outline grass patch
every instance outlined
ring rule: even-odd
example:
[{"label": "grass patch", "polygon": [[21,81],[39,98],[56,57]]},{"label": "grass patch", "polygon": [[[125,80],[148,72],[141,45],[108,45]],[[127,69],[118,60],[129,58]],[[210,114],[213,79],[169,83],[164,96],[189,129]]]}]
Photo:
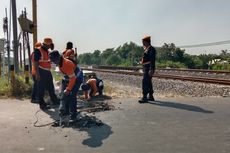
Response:
[{"label": "grass patch", "polygon": [[0,96],[10,96],[11,88],[10,84],[7,78],[6,77],[2,77],[0,80]]},{"label": "grass patch", "polygon": [[15,79],[13,83],[6,77],[2,77],[0,80],[0,96],[3,97],[10,97],[23,98],[30,97],[32,89],[32,82],[30,79],[29,84],[26,84],[25,82],[25,78],[21,76],[15,76]]}]

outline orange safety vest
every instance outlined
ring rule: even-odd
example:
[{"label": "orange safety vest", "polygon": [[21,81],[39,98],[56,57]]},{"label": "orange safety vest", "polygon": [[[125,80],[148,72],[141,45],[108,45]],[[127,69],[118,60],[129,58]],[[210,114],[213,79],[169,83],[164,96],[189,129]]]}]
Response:
[{"label": "orange safety vest", "polygon": [[97,80],[93,78],[92,78],[90,79],[86,82],[86,83],[90,85],[92,91],[93,91],[92,95],[95,96],[97,92],[97,85],[96,84]]},{"label": "orange safety vest", "polygon": [[59,66],[60,71],[64,74],[68,75],[69,79],[69,83],[66,89],[70,91],[71,91],[74,85],[75,85],[76,79],[75,70],[77,65],[75,64],[71,61],[65,58],[61,58],[63,59],[62,62],[61,67]]},{"label": "orange safety vest", "polygon": [[[32,68],[31,73],[33,75],[37,74],[36,73],[35,65],[34,60],[34,52],[32,52],[31,55]],[[41,42],[37,42],[35,45],[35,49],[39,49],[39,46],[40,48],[42,44],[41,43]]]},{"label": "orange safety vest", "polygon": [[43,69],[44,70],[50,70],[51,69],[51,65],[48,54],[49,54],[47,50],[46,52],[41,46],[39,49],[39,50],[41,54],[41,56],[39,62],[39,68]]},{"label": "orange safety vest", "polygon": [[74,59],[75,54],[74,56],[74,50],[72,49],[67,49],[63,52],[63,56],[66,58]]}]

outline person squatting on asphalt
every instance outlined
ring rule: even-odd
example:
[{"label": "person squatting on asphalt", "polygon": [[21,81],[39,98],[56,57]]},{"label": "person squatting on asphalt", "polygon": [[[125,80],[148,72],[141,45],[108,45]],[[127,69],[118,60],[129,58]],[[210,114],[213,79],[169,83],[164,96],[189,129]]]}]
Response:
[{"label": "person squatting on asphalt", "polygon": [[61,56],[57,50],[55,50],[49,53],[49,57],[51,61],[52,62],[58,66],[60,71],[65,75],[62,81],[61,97],[59,109],[59,115],[62,116],[70,115],[70,122],[75,120],[77,115],[77,100],[76,96],[81,84],[83,81],[83,73],[82,71],[77,65],[74,61],[68,59]]},{"label": "person squatting on asphalt", "polygon": [[103,96],[103,90],[104,86],[103,81],[95,76],[88,76],[90,77],[87,81],[87,82],[82,85],[82,90],[84,91],[85,99],[88,100],[89,100],[96,95],[97,91],[101,97],[102,94]]},{"label": "person squatting on asphalt", "polygon": [[143,71],[142,88],[142,92],[143,96],[139,101],[139,103],[144,103],[148,101],[155,101],[153,94],[154,93],[152,83],[152,75],[154,74],[155,70],[155,64],[156,52],[155,48],[151,45],[151,37],[149,36],[147,36],[142,39],[142,40],[144,51],[142,58],[141,63],[143,66]]},{"label": "person squatting on asphalt", "polygon": [[54,105],[55,104],[59,103],[59,101],[55,93],[53,81],[53,77],[50,70],[51,68],[51,64],[49,58],[49,49],[53,49],[54,47],[54,45],[51,38],[45,38],[41,46],[40,47],[36,47],[34,51],[33,63],[35,72],[35,78],[37,86],[37,88],[35,85],[35,93],[37,90],[37,95],[40,108],[42,109],[46,109],[50,108],[44,100],[45,89],[46,90],[48,90],[50,97],[50,98]]}]

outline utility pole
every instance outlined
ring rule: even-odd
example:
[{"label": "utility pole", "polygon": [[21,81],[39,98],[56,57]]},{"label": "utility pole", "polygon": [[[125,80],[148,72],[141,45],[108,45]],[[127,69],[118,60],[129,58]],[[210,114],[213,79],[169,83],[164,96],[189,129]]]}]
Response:
[{"label": "utility pole", "polygon": [[[7,8],[5,8],[5,11],[6,15],[4,24],[5,28],[4,31],[6,34],[6,41],[7,55],[7,62],[8,68],[7,72],[9,73],[11,63],[10,65],[10,47],[9,32],[9,22],[7,14]],[[4,57],[5,59],[5,56]]]},{"label": "utility pole", "polygon": [[[29,66],[29,70],[33,69],[32,68],[31,58],[30,57],[31,53],[29,41],[29,34],[27,31],[25,34],[25,38],[27,46],[28,54]],[[25,7],[24,14],[24,16],[27,20],[27,14],[26,9]]]},{"label": "utility pole", "polygon": [[22,43],[19,43],[19,58],[20,68],[22,68]]},{"label": "utility pole", "polygon": [[36,47],[34,46],[37,41],[37,0],[32,0],[32,5],[33,19],[33,48]]},{"label": "utility pole", "polygon": [[25,39],[25,33],[24,31],[22,35],[24,36],[22,36],[23,40],[22,44],[23,42],[22,48],[23,46],[23,57],[24,63],[23,61],[24,65],[23,65],[25,68],[26,62],[26,55],[25,57],[26,53],[25,44],[26,46]]},{"label": "utility pole", "polygon": [[17,73],[19,72],[19,68],[18,55],[18,43],[17,36],[18,38],[17,27],[17,13],[16,4],[16,0],[11,0],[12,4],[12,12],[13,28],[13,40],[14,56],[14,60],[15,72]]}]

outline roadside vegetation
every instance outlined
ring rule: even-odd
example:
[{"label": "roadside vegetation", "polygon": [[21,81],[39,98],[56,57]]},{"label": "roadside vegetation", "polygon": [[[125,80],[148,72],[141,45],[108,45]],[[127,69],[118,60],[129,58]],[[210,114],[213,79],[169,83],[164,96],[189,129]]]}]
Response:
[{"label": "roadside vegetation", "polygon": [[[171,44],[164,44],[162,47],[156,48],[157,52],[156,62],[157,68],[179,68],[200,69],[223,70],[230,70],[230,54],[227,50],[223,50],[218,54],[210,54],[190,55],[185,52],[186,51],[175,46],[172,42]],[[109,48],[103,51],[96,50],[92,53],[88,53],[80,54],[78,58],[81,65],[101,65],[124,66],[140,66],[139,62],[140,62],[143,51],[142,47],[132,42],[126,43],[116,48]]]},{"label": "roadside vegetation", "polygon": [[26,84],[25,82],[25,78],[21,76],[15,76],[15,80],[12,82],[7,78],[9,77],[2,77],[0,80],[0,96],[3,97],[11,97],[22,98],[29,97],[31,95],[32,87],[32,83],[30,80],[29,84]]}]

